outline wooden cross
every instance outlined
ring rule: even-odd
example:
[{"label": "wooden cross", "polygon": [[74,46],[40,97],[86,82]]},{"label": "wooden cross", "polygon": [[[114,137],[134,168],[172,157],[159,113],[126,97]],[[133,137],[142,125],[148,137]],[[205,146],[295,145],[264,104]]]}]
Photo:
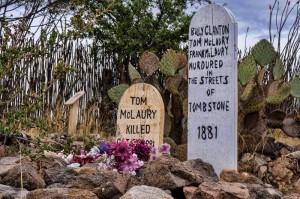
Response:
[{"label": "wooden cross", "polygon": [[69,113],[69,117],[68,132],[69,135],[76,135],[77,125],[78,115],[79,103],[79,99],[86,93],[83,91],[79,91],[81,92],[78,92],[73,96],[66,102],[65,101],[65,105],[71,105]]}]

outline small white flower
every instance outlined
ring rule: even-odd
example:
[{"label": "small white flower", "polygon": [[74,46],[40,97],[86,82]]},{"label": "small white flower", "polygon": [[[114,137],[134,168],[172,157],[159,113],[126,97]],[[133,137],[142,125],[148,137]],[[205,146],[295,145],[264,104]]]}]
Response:
[{"label": "small white flower", "polygon": [[80,166],[80,164],[78,163],[73,163],[67,166],[68,167],[75,168],[79,168]]},{"label": "small white flower", "polygon": [[137,156],[134,152],[132,155],[132,157],[137,158]]},{"label": "small white flower", "polygon": [[138,163],[140,167],[144,165],[144,162],[140,160],[139,159]]},{"label": "small white flower", "polygon": [[119,171],[115,168],[111,170],[115,171],[113,172],[115,172]]},{"label": "small white flower", "polygon": [[134,171],[130,172],[131,175],[136,176],[136,172]]},{"label": "small white flower", "polygon": [[111,156],[112,161],[115,157],[114,155],[111,155]]}]

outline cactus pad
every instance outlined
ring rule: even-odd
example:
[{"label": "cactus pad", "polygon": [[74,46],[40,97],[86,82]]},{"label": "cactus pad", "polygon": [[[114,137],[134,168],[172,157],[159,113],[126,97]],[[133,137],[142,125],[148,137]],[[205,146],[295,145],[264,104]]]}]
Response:
[{"label": "cactus pad", "polygon": [[290,82],[291,88],[291,92],[290,92],[292,96],[297,97],[295,98],[300,98],[300,77],[296,77]]},{"label": "cactus pad", "polygon": [[119,85],[114,87],[108,90],[108,95],[111,100],[118,104],[122,96],[125,91],[129,86],[126,84],[121,84]]},{"label": "cactus pad", "polygon": [[243,87],[239,81],[238,82],[238,94],[240,97],[241,93],[242,95]]},{"label": "cactus pad", "polygon": [[256,70],[257,70],[255,61],[253,56],[249,55],[243,59],[239,64],[238,71],[238,78],[240,82],[242,85],[246,85],[249,81],[251,81],[256,74]]},{"label": "cactus pad", "polygon": [[249,100],[253,93],[255,88],[257,85],[257,84],[254,79],[250,81],[246,86],[240,97],[240,100],[245,101]]},{"label": "cactus pad", "polygon": [[262,89],[259,87],[256,88],[258,89],[254,89],[253,97],[251,97],[251,99],[247,101],[243,102],[240,103],[240,108],[244,113],[248,113],[257,112],[261,110],[266,107],[267,102],[265,101]]},{"label": "cactus pad", "polygon": [[173,76],[177,70],[178,68],[179,61],[177,53],[174,50],[170,49],[163,55],[163,56],[160,62],[160,71],[165,75],[169,76]]},{"label": "cactus pad", "polygon": [[178,63],[179,61],[178,68],[179,69],[181,69],[185,67],[186,65],[187,67],[187,57],[185,53],[183,52],[179,52],[177,53],[178,59]]},{"label": "cactus pad", "polygon": [[188,115],[188,98],[187,98],[183,100],[182,107],[184,117],[186,117],[187,119]]},{"label": "cactus pad", "polygon": [[276,51],[275,51],[273,46],[272,45],[268,40],[264,39],[261,39],[253,48],[252,55],[253,55],[256,61],[259,65],[264,66],[270,63],[276,56]]},{"label": "cactus pad", "polygon": [[139,60],[139,65],[142,70],[149,75],[151,75],[157,71],[159,67],[159,59],[154,53],[147,51],[145,51],[142,55]]},{"label": "cactus pad", "polygon": [[179,74],[182,75],[185,80],[188,81],[188,67],[186,64],[186,66],[178,71]]},{"label": "cactus pad", "polygon": [[263,86],[265,81],[265,75],[266,71],[263,67],[258,73],[257,78],[257,82],[259,86]]},{"label": "cactus pad", "polygon": [[282,77],[283,77],[284,73],[284,68],[283,63],[281,59],[277,59],[275,65],[273,69],[273,74],[274,80],[278,80],[279,79]]},{"label": "cactus pad", "polygon": [[131,82],[136,79],[140,79],[141,77],[138,71],[133,67],[131,63],[129,63],[128,67],[128,71]]},{"label": "cactus pad", "polygon": [[287,83],[282,80],[276,80],[278,81],[274,81],[270,86],[268,91],[268,95],[266,99],[267,102],[271,104],[278,104],[284,101],[290,94],[291,86]]},{"label": "cactus pad", "polygon": [[173,94],[178,94],[178,90],[180,83],[182,80],[183,79],[182,76],[177,74],[178,75],[175,75],[171,77],[167,77],[166,80],[165,86],[168,91]]}]

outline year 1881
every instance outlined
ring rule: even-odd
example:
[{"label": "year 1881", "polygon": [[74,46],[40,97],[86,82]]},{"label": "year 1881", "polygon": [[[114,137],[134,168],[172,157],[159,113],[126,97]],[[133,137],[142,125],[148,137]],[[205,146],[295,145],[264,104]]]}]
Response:
[{"label": "year 1881", "polygon": [[207,126],[201,125],[203,126],[198,126],[198,139],[206,140],[209,139],[217,139],[218,131],[218,127],[216,126]]}]

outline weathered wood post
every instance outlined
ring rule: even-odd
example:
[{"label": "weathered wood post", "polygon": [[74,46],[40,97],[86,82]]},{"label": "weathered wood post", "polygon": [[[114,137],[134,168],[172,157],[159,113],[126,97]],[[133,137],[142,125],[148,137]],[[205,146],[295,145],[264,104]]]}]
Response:
[{"label": "weathered wood post", "polygon": [[69,135],[76,135],[76,130],[78,117],[79,101],[79,99],[86,93],[83,91],[79,91],[81,92],[78,92],[73,96],[66,102],[65,101],[65,105],[70,105],[69,117],[68,132]]},{"label": "weathered wood post", "polygon": [[237,169],[237,118],[238,110],[237,67],[237,25],[232,14],[228,9],[216,4],[211,4],[202,8],[194,15],[189,28],[189,63],[188,114],[188,159],[200,158],[204,161],[208,162],[212,164],[218,176],[223,168]]}]

